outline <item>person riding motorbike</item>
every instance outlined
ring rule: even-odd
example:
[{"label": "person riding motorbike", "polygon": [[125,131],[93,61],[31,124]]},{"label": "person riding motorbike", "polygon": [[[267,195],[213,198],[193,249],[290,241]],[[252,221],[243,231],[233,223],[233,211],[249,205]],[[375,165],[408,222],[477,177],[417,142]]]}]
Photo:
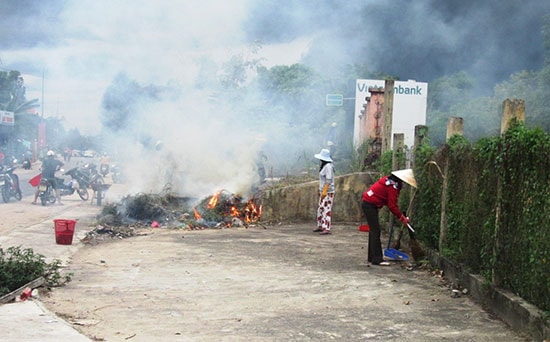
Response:
[{"label": "person riding motorbike", "polygon": [[106,176],[109,172],[110,163],[110,159],[107,154],[108,153],[103,153],[103,154],[100,160],[100,173],[104,176]]},{"label": "person riding motorbike", "polygon": [[[54,190],[56,195],[58,205],[63,205],[61,202],[61,198],[59,190],[56,185],[55,172],[62,167],[64,163],[56,159],[55,158],[55,153],[51,150],[47,152],[47,157],[43,162],[41,168],[41,177],[47,180],[49,184]],[[38,188],[35,193],[34,200],[31,204],[36,204],[39,193]]]}]

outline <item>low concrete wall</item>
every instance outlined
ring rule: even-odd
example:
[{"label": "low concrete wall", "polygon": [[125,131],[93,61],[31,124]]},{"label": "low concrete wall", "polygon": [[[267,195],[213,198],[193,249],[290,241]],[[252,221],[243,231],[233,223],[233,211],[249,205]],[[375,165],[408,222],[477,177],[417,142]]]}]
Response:
[{"label": "low concrete wall", "polygon": [[[319,181],[313,181],[306,183],[268,190],[264,192],[262,199],[262,221],[302,222],[311,221],[313,226],[316,221],[316,215],[318,203],[318,193]],[[362,216],[361,209],[361,195],[369,185],[370,186],[377,175],[369,172],[363,172],[344,175],[335,177],[335,200],[333,208],[333,223],[355,222],[359,222]]]},{"label": "low concrete wall", "polygon": [[470,273],[459,264],[457,264],[441,256],[433,250],[428,250],[428,255],[431,265],[443,270],[445,277],[453,282],[453,287],[464,288],[469,290],[468,294],[475,301],[504,321],[514,330],[528,334],[535,341],[547,341],[550,336],[550,323],[541,314],[539,309],[518,296],[506,290],[494,287],[480,275]]}]

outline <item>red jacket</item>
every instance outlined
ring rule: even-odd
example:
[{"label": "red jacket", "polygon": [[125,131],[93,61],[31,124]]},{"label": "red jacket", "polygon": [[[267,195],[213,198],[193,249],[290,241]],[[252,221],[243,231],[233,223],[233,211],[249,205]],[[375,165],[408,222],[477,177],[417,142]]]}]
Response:
[{"label": "red jacket", "polygon": [[383,176],[368,189],[362,194],[362,200],[381,208],[385,205],[387,205],[389,209],[397,218],[401,217],[402,213],[399,208],[397,203],[402,184],[388,178],[388,176]]}]

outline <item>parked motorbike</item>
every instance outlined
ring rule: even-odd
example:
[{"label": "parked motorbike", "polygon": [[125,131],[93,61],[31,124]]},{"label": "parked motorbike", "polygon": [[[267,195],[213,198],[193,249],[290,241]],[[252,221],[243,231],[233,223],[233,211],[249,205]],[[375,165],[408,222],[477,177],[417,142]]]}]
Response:
[{"label": "parked motorbike", "polygon": [[111,175],[112,181],[113,183],[118,184],[125,183],[126,180],[121,167],[118,165],[117,164],[113,164],[111,167]]},{"label": "parked motorbike", "polygon": [[100,165],[100,169],[99,173],[104,177],[106,177],[109,172],[109,165],[107,164],[102,164]]},{"label": "parked motorbike", "polygon": [[105,183],[104,179],[100,173],[98,172],[97,167],[94,163],[88,163],[79,169],[79,170],[83,176],[83,181],[86,187],[90,188],[94,185],[98,185],[103,184]]},{"label": "parked motorbike", "polygon": [[19,201],[22,199],[22,193],[20,188],[19,179],[18,175],[13,173],[16,167],[17,166],[12,166],[7,168],[1,165],[0,170],[0,186],[2,198],[5,203],[9,202],[10,198],[13,197]]},{"label": "parked motorbike", "polygon": [[56,196],[55,191],[48,181],[46,179],[42,178],[38,186],[38,196],[40,199],[42,206],[46,206],[47,203],[54,204],[57,200]]},{"label": "parked motorbike", "polygon": [[70,181],[67,183],[65,183],[63,178],[56,177],[56,185],[60,192],[60,196],[65,196],[74,194],[76,192],[82,200],[86,201],[89,199],[89,195],[88,190],[85,186],[81,186],[80,183],[82,179],[81,173],[79,171],[76,167],[64,172],[64,175],[67,175],[71,177]]},{"label": "parked motorbike", "polygon": [[[77,168],[73,168],[63,174],[71,176],[70,182],[66,183],[63,178],[55,177],[56,187],[58,189],[60,196],[65,196],[72,195],[76,192],[82,200],[87,201],[89,197],[88,189],[85,187],[81,187],[78,181],[75,177],[78,177],[77,172]],[[53,204],[57,201],[55,190],[51,185],[46,179],[41,179],[38,188],[38,196],[40,199],[42,205],[44,206],[48,203]]]},{"label": "parked motorbike", "polygon": [[10,155],[11,156],[5,156],[1,166],[2,166],[5,168],[13,167],[14,166],[18,163],[18,159],[14,156]]},{"label": "parked motorbike", "polygon": [[26,170],[30,170],[32,165],[31,164],[30,158],[26,157],[25,157],[22,162],[22,168]]}]

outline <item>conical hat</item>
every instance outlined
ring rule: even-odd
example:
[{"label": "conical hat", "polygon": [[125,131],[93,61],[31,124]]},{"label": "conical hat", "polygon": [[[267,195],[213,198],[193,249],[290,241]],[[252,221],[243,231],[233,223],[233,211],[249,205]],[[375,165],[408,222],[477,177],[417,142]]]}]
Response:
[{"label": "conical hat", "polygon": [[408,184],[414,187],[415,188],[417,188],[417,183],[415,179],[414,174],[412,169],[405,169],[401,170],[397,170],[390,173]]},{"label": "conical hat", "polygon": [[333,161],[330,156],[330,151],[327,149],[322,149],[320,152],[320,153],[314,155],[315,158],[318,159],[329,162],[333,162]]}]

